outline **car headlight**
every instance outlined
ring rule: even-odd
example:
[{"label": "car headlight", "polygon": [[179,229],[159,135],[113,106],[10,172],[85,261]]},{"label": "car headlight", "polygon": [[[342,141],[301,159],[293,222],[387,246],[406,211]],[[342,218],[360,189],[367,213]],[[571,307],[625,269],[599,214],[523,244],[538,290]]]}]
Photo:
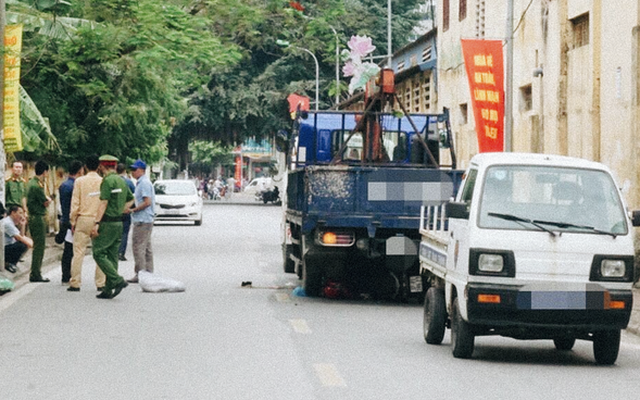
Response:
[{"label": "car headlight", "polygon": [[620,260],[602,260],[600,269],[602,277],[613,278],[620,278],[624,276],[626,268],[624,261]]},{"label": "car headlight", "polygon": [[634,268],[633,267],[634,263],[633,256],[603,255],[595,255],[592,261],[590,279],[592,281],[608,281],[631,282],[633,279]]},{"label": "car headlight", "polygon": [[469,253],[469,274],[477,276],[487,275],[492,276],[511,277],[515,277],[515,271],[516,269],[514,253],[512,251],[508,251],[489,249],[470,248]]},{"label": "car headlight", "polygon": [[498,273],[502,271],[504,267],[504,260],[502,255],[492,254],[480,254],[478,260],[478,270],[483,272],[487,272]]}]

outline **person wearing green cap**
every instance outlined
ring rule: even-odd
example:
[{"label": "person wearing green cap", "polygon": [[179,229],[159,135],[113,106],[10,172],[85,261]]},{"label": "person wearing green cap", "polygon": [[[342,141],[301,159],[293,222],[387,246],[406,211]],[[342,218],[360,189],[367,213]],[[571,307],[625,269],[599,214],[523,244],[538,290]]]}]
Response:
[{"label": "person wearing green cap", "polygon": [[30,282],[49,282],[50,280],[41,276],[41,268],[46,245],[45,240],[47,231],[47,227],[45,217],[48,205],[53,201],[45,192],[45,181],[48,176],[49,166],[44,160],[38,160],[35,165],[35,176],[29,181],[26,188],[27,194],[28,220],[29,228],[34,245],[33,246],[30,278]]},{"label": "person wearing green cap", "polygon": [[100,156],[100,162],[104,175],[100,188],[100,203],[96,217],[94,227],[91,233],[94,259],[106,276],[105,286],[97,298],[104,299],[110,299],[115,297],[128,285],[124,278],[118,274],[118,251],[123,232],[122,217],[124,210],[130,208],[134,199],[133,195],[127,185],[116,173],[117,158],[109,155]]}]

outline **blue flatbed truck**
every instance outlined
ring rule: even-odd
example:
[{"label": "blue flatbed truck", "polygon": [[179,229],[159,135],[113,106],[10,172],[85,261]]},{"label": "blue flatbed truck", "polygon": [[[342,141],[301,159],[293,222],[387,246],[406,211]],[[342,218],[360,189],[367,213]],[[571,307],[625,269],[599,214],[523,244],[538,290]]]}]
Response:
[{"label": "blue flatbed truck", "polygon": [[[346,285],[351,293],[366,293],[375,297],[405,300],[423,295],[424,286],[420,275],[418,251],[420,240],[419,226],[421,205],[440,205],[453,197],[461,180],[463,171],[456,170],[447,110],[441,114],[402,114],[380,112],[384,107],[384,89],[378,89],[379,94],[368,97],[365,112],[318,111],[298,113],[289,145],[287,161],[288,171],[285,201],[283,255],[285,272],[297,273],[308,296],[320,296],[327,282],[339,282]],[[441,168],[439,155],[442,144],[451,149],[449,168]]]}]

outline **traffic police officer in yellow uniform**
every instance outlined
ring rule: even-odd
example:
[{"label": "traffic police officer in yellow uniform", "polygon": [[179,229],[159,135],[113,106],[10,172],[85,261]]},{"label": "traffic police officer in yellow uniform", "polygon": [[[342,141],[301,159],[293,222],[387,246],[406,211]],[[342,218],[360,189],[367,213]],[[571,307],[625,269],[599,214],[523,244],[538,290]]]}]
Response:
[{"label": "traffic police officer in yellow uniform", "polygon": [[102,155],[100,159],[100,165],[103,170],[104,176],[100,188],[100,198],[101,202],[97,213],[94,227],[91,234],[94,260],[106,276],[106,282],[102,291],[96,298],[110,299],[118,295],[128,285],[124,278],[118,274],[118,251],[122,236],[123,229],[122,216],[125,209],[131,207],[134,197],[124,180],[116,174],[117,158],[110,155]]}]

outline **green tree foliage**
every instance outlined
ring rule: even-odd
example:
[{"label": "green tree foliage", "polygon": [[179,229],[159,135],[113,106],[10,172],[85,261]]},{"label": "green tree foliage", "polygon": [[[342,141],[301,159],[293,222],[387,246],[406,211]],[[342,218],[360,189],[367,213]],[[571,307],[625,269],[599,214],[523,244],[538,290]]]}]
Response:
[{"label": "green tree foliage", "polygon": [[[63,153],[79,157],[94,152],[108,152],[126,161],[141,157],[153,162],[162,159],[167,152],[166,139],[174,125],[182,119],[187,109],[184,92],[207,82],[212,70],[217,67],[235,63],[241,58],[236,46],[224,44],[209,28],[210,21],[200,16],[191,15],[186,8],[175,4],[150,0],[129,1],[125,0],[89,0],[75,4],[70,12],[94,19],[98,23],[92,26],[79,26],[67,40],[44,39],[41,35],[26,35],[25,40],[26,54],[37,54],[37,58],[25,57],[23,62],[24,73],[22,83],[44,115],[48,116]],[[40,49],[38,54],[31,49]]]},{"label": "green tree foliage", "polygon": [[[44,118],[34,120],[48,121],[61,149],[62,157],[80,157],[93,152],[108,152],[126,161],[141,157],[153,162],[162,159],[167,153],[186,154],[193,139],[235,144],[250,136],[265,137],[289,124],[286,96],[293,92],[314,98],[315,92],[315,65],[310,56],[297,48],[309,49],[320,61],[320,105],[323,110],[333,105],[336,89],[344,94],[348,82],[345,78],[338,89],[335,83],[335,61],[336,31],[342,50],[352,35],[370,35],[378,49],[376,55],[386,55],[386,0],[299,0],[305,11],[295,10],[284,0],[9,0],[9,15],[25,24],[22,67],[22,84]],[[419,0],[393,0],[394,50],[404,45],[419,16],[414,10]],[[277,40],[286,40],[296,47],[284,48],[277,45]]]},{"label": "green tree foliage", "polygon": [[[307,49],[315,54],[320,63],[320,109],[332,107],[336,92],[335,75],[335,61],[336,32],[342,49],[346,48],[346,44],[352,35],[369,35],[378,48],[376,55],[386,55],[387,41],[387,0],[333,0],[299,1],[306,9],[302,12],[291,8],[288,1],[276,0],[213,0],[203,3],[198,12],[213,17],[216,33],[243,48],[243,61],[233,68],[214,74],[207,85],[191,93],[187,118],[174,129],[172,145],[181,150],[192,136],[234,144],[249,136],[264,137],[290,124],[286,100],[287,95],[294,92],[315,98],[315,63],[308,54],[294,47],[284,49],[275,43],[278,39],[290,42],[294,46]],[[411,31],[421,16],[416,10],[419,0],[393,1],[394,50],[406,44]],[[339,89],[344,95],[348,83],[345,79]]]},{"label": "green tree foliage", "polygon": [[191,155],[192,161],[191,166],[191,170],[199,173],[210,174],[217,165],[232,165],[234,161],[234,158],[231,152],[232,147],[216,142],[196,140],[192,140],[189,145],[188,149]]}]

